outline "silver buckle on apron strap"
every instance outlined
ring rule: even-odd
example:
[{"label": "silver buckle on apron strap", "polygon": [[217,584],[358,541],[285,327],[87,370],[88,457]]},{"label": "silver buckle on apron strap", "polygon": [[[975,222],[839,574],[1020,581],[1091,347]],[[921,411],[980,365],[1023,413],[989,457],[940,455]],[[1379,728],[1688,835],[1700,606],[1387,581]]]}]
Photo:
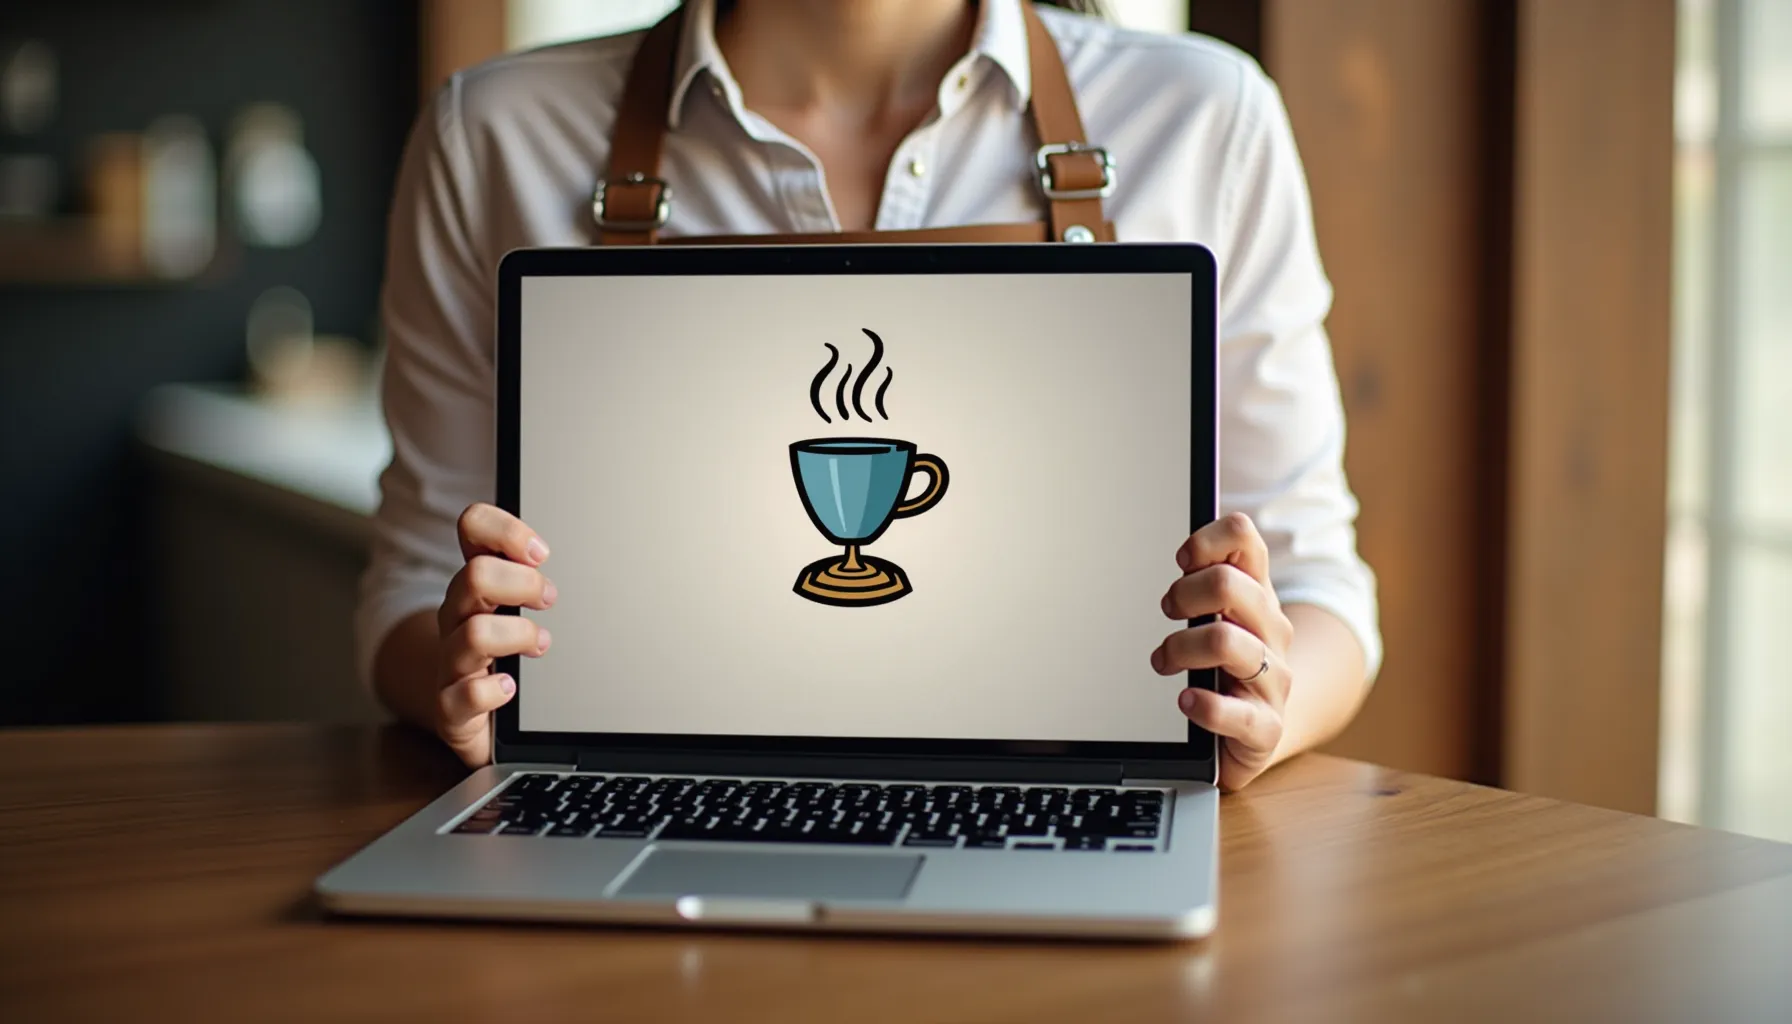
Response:
[{"label": "silver buckle on apron strap", "polygon": [[645,175],[637,172],[629,175],[616,184],[620,186],[658,186],[658,196],[653,219],[621,221],[609,219],[606,214],[606,198],[610,185],[607,179],[599,179],[594,192],[592,206],[593,216],[600,229],[616,231],[643,231],[663,227],[669,218],[672,193],[668,183],[663,178]]},{"label": "silver buckle on apron strap", "polygon": [[[1036,154],[1037,179],[1042,192],[1047,199],[1052,201],[1106,198],[1112,193],[1115,185],[1115,164],[1105,147],[1078,142],[1041,145]],[[1096,157],[1102,168],[1102,183],[1098,188],[1074,190],[1056,189],[1049,161],[1050,156],[1076,153],[1090,153]]]}]

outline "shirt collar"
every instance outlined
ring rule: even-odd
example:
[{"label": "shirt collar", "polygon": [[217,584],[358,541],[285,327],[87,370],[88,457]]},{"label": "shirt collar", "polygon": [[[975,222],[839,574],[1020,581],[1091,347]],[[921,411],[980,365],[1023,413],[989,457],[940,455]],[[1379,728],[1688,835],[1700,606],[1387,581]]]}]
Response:
[{"label": "shirt collar", "polygon": [[[742,112],[739,90],[715,39],[716,0],[686,0],[682,30],[674,72],[674,85],[667,117],[668,126],[677,130],[692,86],[705,72],[713,78],[737,116]],[[1028,0],[979,0],[979,18],[973,37],[970,59],[987,58],[1006,74],[1021,107],[1030,101],[1031,80],[1027,30],[1020,4]]]},{"label": "shirt collar", "polygon": [[971,55],[987,57],[1007,75],[1021,107],[1030,101],[1031,69],[1026,22],[1020,5],[1028,0],[980,0],[979,23],[973,38]]},{"label": "shirt collar", "polygon": [[715,30],[716,9],[714,0],[685,0],[684,17],[674,70],[674,85],[667,117],[668,127],[677,130],[691,88],[700,76],[708,72],[726,93],[730,106],[738,109],[740,105],[738,88],[716,41]]}]

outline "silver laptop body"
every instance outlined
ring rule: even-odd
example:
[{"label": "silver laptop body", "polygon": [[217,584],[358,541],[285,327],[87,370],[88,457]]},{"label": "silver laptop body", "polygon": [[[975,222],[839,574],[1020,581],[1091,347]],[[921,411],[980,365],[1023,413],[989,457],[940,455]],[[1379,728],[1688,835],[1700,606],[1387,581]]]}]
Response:
[{"label": "silver laptop body", "polygon": [[541,617],[556,639],[546,659],[498,663],[518,681],[518,696],[495,716],[496,759],[315,882],[323,906],[343,914],[645,923],[688,926],[1158,938],[1203,937],[1217,922],[1216,741],[1176,712],[1176,688],[1217,685],[1212,670],[1160,681],[1146,661],[1154,644],[1178,626],[1157,611],[1179,541],[1216,516],[1216,287],[1213,257],[1200,245],[716,247],[516,251],[500,267],[496,499],[548,539],[561,602]]}]

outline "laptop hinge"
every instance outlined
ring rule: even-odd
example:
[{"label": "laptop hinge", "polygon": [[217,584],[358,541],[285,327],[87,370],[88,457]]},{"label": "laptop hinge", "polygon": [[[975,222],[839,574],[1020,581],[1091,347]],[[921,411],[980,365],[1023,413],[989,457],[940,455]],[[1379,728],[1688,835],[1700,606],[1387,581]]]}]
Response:
[{"label": "laptop hinge", "polygon": [[1037,783],[1119,784],[1124,776],[1122,763],[1049,759],[1044,760],[893,758],[842,756],[807,756],[677,752],[609,751],[591,750],[578,753],[577,770],[614,773],[791,776],[901,780]]}]

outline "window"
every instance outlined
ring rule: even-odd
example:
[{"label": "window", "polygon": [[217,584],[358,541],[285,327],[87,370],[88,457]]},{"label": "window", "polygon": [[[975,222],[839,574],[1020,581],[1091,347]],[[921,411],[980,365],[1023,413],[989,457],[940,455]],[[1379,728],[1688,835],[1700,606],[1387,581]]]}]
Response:
[{"label": "window", "polygon": [[1781,0],[1681,0],[1677,95],[1675,344],[1664,650],[1662,812],[1669,817],[1792,841],[1792,420],[1792,4]]}]

